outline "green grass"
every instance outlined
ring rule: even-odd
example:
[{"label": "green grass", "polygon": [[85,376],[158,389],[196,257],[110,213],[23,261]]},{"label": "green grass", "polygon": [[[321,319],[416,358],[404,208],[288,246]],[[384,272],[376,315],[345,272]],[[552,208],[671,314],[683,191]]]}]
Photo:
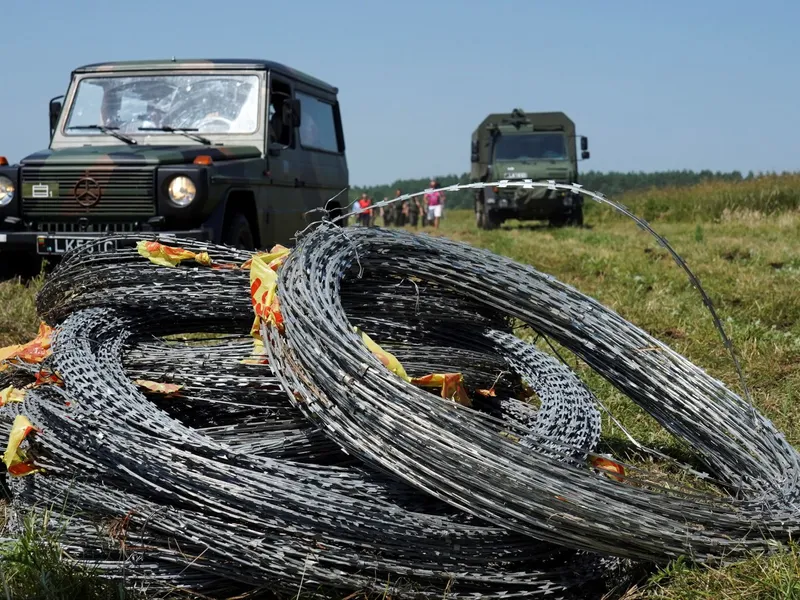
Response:
[{"label": "green grass", "polygon": [[21,535],[0,545],[0,598],[38,600],[131,600],[139,597],[127,592],[124,585],[99,578],[96,568],[77,562],[59,545],[60,529],[49,526],[50,511],[31,510],[23,519]]},{"label": "green grass", "polygon": [[800,600],[800,556],[796,545],[792,545],[785,554],[774,557],[757,557],[720,569],[694,569],[681,560],[675,561],[668,567],[653,576],[643,586],[630,589],[622,600],[660,600],[664,599],[729,600],[751,599],[768,600]]},{"label": "green grass", "polygon": [[45,276],[41,274],[35,278],[25,282],[18,278],[0,282],[0,347],[25,342],[31,340],[31,332],[37,332],[39,321],[37,317],[35,303],[35,294],[40,289]]},{"label": "green grass", "polygon": [[[737,182],[711,181],[690,187],[666,187],[631,193],[615,199],[620,201],[637,215],[646,219],[673,222],[718,222],[746,214],[751,217],[755,214],[762,216],[800,209],[800,174],[770,175]],[[597,222],[603,222],[615,218],[611,212],[590,201],[587,206],[587,215]]]},{"label": "green grass", "polygon": [[[706,184],[686,189],[654,190],[621,198],[624,204],[649,221],[687,261],[711,297],[738,351],[756,406],[782,430],[792,444],[800,445],[800,302],[796,300],[800,286],[800,176],[782,176],[730,184]],[[664,342],[741,394],[741,389],[731,361],[696,290],[660,246],[633,223],[615,214],[610,208],[592,204],[586,207],[586,228],[551,229],[538,224],[522,227],[512,223],[490,232],[476,230],[470,211],[447,210],[440,234],[503,254],[547,272],[593,297]],[[788,552],[770,557],[758,557],[719,569],[692,567],[677,561],[627,593],[627,598],[688,598],[800,598],[800,561],[794,546]],[[578,364],[577,371],[634,436],[647,445],[679,456],[687,449],[587,367]],[[0,283],[0,345],[25,341],[35,334],[37,322],[32,298],[41,281],[36,280],[27,285],[16,282]],[[604,418],[604,434],[610,447],[624,439],[621,432]],[[632,462],[642,457],[624,456]]]},{"label": "green grass", "polygon": [[[656,228],[685,259],[711,297],[723,322],[739,353],[756,403],[785,431],[792,443],[800,443],[800,425],[792,404],[800,389],[800,304],[795,300],[800,267],[797,241],[800,237],[800,214],[793,212],[755,221],[746,218],[702,225],[702,236],[698,236],[695,224],[657,222]],[[659,339],[740,392],[733,365],[696,290],[663,249],[632,222],[613,221],[583,229],[572,228],[528,230],[511,226],[494,232],[476,231],[468,211],[450,211],[440,233],[530,264],[587,293]],[[582,368],[581,375],[586,377],[604,398],[616,398],[611,388]],[[662,434],[645,423],[635,432],[647,441],[657,440]]]}]

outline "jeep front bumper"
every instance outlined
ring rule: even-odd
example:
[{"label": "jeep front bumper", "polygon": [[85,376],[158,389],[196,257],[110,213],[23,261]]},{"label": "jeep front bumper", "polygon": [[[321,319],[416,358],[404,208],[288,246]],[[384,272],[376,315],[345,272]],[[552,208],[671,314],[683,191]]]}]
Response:
[{"label": "jeep front bumper", "polygon": [[[13,252],[54,256],[61,255],[88,242],[113,236],[115,232],[73,232],[23,231],[6,231],[0,230],[0,253]],[[192,239],[200,241],[212,241],[212,233],[210,229],[201,228],[187,230],[167,231],[144,230],[136,233],[140,233],[143,239],[148,239],[155,235],[162,236],[171,236]],[[109,240],[109,244],[113,244],[113,240]],[[125,233],[129,236],[130,232]]]}]

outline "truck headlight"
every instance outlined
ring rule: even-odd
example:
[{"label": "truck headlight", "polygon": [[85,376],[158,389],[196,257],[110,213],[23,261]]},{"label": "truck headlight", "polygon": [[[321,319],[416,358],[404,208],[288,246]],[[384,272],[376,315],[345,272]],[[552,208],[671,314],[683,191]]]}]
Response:
[{"label": "truck headlight", "polygon": [[0,176],[0,207],[6,206],[13,200],[15,192],[15,186],[12,180],[4,176]]},{"label": "truck headlight", "polygon": [[170,182],[168,188],[168,192],[170,200],[179,207],[186,207],[195,199],[197,191],[196,186],[190,178],[185,176],[175,176]]}]

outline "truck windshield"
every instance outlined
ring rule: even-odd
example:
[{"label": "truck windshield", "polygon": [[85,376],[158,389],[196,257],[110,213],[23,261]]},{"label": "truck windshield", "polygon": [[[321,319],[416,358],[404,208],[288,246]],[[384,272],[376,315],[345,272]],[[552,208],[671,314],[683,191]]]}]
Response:
[{"label": "truck windshield", "polygon": [[210,75],[170,74],[172,75],[110,76],[83,78],[78,85],[65,128],[67,135],[103,135],[99,129],[75,129],[91,125],[100,125],[128,135],[175,135],[169,133],[169,129],[185,129],[201,134],[248,134],[257,132],[260,112],[259,89],[259,75]]},{"label": "truck windshield", "polygon": [[523,134],[501,135],[496,138],[494,149],[494,157],[496,161],[535,160],[541,159],[558,160],[567,160],[567,155],[564,134],[535,133],[533,134]]}]

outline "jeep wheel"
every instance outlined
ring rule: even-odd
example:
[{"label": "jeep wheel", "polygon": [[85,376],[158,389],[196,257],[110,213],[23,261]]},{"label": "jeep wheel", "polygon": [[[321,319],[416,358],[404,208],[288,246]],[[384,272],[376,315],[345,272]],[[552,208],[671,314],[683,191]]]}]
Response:
[{"label": "jeep wheel", "polygon": [[240,249],[247,250],[255,250],[255,245],[254,238],[249,221],[242,213],[235,213],[231,217],[229,222],[223,235],[223,240],[224,244]]},{"label": "jeep wheel", "polygon": [[329,217],[332,221],[338,219],[335,224],[341,227],[347,227],[347,218],[341,218],[344,213],[340,206],[336,205],[335,207],[331,209],[329,213]]},{"label": "jeep wheel", "polygon": [[[0,252],[0,281],[19,278],[24,282],[29,281],[39,275],[45,265],[45,261],[43,257],[33,253],[28,253],[16,251],[10,252]],[[61,258],[57,257],[50,257],[49,263],[57,262]]]}]

